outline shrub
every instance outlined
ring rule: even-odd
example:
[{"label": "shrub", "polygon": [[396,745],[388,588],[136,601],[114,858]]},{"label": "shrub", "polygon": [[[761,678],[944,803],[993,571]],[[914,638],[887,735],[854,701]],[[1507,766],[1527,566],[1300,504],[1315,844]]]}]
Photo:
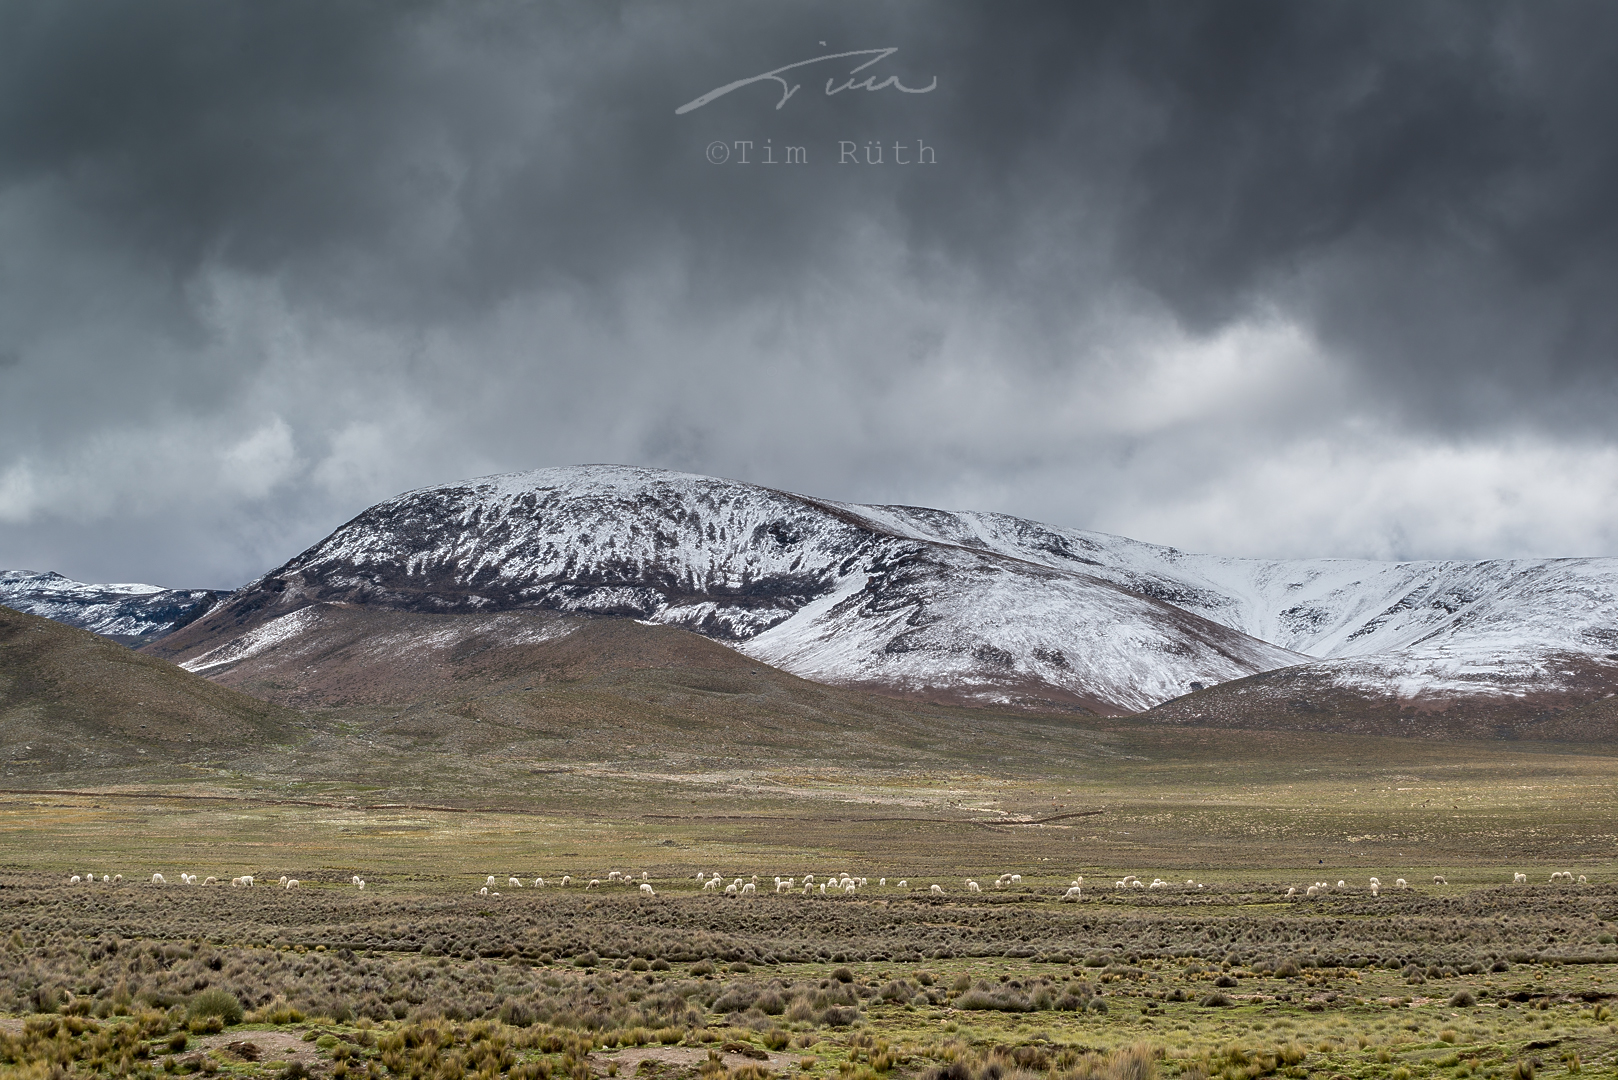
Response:
[{"label": "shrub", "polygon": [[956,1008],[966,1010],[985,1010],[1015,1012],[1033,1011],[1034,1007],[1027,997],[1017,992],[1008,989],[994,990],[972,989],[959,996],[954,1003]]},{"label": "shrub", "polygon": [[1476,1004],[1476,998],[1471,992],[1463,989],[1455,993],[1449,1000],[1449,1005],[1457,1007],[1470,1007]]},{"label": "shrub", "polygon": [[504,1023],[513,1027],[526,1028],[531,1026],[536,1020],[535,1012],[530,1004],[519,999],[507,998],[502,1004],[499,1011],[499,1019]]},{"label": "shrub", "polygon": [[843,983],[849,983],[853,981],[854,975],[851,969],[846,966],[839,966],[831,972],[831,977],[838,982]]},{"label": "shrub", "polygon": [[206,1018],[215,1017],[222,1021],[224,1025],[235,1025],[241,1023],[244,1013],[243,1006],[234,994],[220,987],[211,987],[194,994],[188,1004],[188,1015],[193,1022]]},{"label": "shrub", "polygon": [[833,1007],[826,1010],[823,1017],[823,1022],[827,1025],[833,1027],[845,1027],[854,1023],[859,1017],[859,1011],[851,1008]]},{"label": "shrub", "polygon": [[1200,1000],[1199,1004],[1205,1007],[1226,1007],[1234,1005],[1233,998],[1221,992],[1215,991],[1205,996]]}]

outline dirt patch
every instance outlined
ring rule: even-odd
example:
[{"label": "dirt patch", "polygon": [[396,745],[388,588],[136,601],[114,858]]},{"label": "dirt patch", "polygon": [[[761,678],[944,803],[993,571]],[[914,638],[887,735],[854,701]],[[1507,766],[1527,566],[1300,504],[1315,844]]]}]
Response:
[{"label": "dirt patch", "polygon": [[[596,1052],[591,1055],[592,1063],[604,1070],[608,1062],[617,1062],[620,1075],[634,1075],[645,1060],[680,1069],[694,1069],[708,1059],[709,1047],[657,1046],[621,1048],[612,1052]],[[752,1061],[765,1066],[776,1072],[786,1072],[794,1065],[799,1055],[776,1052],[767,1052],[752,1047],[752,1053],[747,1055],[731,1051],[719,1051],[729,1067]],[[766,1054],[766,1058],[755,1058],[759,1054]]]},{"label": "dirt patch", "polygon": [[24,1029],[24,1020],[21,1018],[12,1018],[0,1017],[0,1030],[12,1034],[20,1034]]},{"label": "dirt patch", "polygon": [[301,1032],[276,1030],[234,1030],[206,1036],[197,1041],[198,1049],[215,1053],[218,1058],[230,1060],[247,1060],[250,1054],[233,1052],[228,1049],[232,1044],[252,1044],[256,1049],[256,1060],[262,1063],[298,1061],[310,1069],[324,1062],[313,1043],[303,1041]]}]

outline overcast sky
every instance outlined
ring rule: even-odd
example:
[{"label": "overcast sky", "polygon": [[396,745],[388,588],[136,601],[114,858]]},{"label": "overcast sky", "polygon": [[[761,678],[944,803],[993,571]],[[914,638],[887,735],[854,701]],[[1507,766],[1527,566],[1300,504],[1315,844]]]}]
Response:
[{"label": "overcast sky", "polygon": [[[363,3],[0,3],[0,567],[51,568],[81,579],[231,588],[285,560],[370,504],[403,490],[499,471],[613,461],[702,472],[839,499],[993,510],[1234,556],[1425,558],[1618,554],[1618,6],[1605,2],[1057,2]],[[803,65],[740,87],[682,114],[675,110],[721,86],[830,54],[892,48]]]}]

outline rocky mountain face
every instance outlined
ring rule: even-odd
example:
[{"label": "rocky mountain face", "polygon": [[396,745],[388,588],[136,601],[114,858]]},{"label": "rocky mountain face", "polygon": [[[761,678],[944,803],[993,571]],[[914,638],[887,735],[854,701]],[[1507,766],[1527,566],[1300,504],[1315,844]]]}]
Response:
[{"label": "rocky mountain face", "polygon": [[127,644],[137,645],[152,641],[192,621],[227,594],[210,590],[172,590],[146,584],[85,584],[52,572],[42,573],[26,570],[0,571],[0,605],[84,629]]}]

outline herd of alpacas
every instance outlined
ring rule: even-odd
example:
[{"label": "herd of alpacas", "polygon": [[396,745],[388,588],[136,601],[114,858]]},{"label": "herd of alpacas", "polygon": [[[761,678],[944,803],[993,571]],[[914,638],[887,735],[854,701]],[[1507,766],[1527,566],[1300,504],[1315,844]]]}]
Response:
[{"label": "herd of alpacas", "polygon": [[[869,879],[840,873],[817,882],[811,873],[800,878],[775,876],[774,893],[805,896],[852,896],[869,886]],[[727,883],[720,873],[700,871],[694,876],[702,891],[732,898],[757,896],[761,879],[737,877]],[[604,878],[591,878],[582,888],[638,887],[639,894],[650,898],[658,895],[647,872],[635,875],[613,870]],[[1131,873],[1114,882],[1114,890],[1204,890],[1206,885],[1190,878],[1182,884],[1155,877],[1149,884]],[[1360,887],[1339,879],[1334,887],[1328,880],[1287,888],[1283,898],[1290,900],[1316,898],[1330,893],[1360,891]],[[1084,877],[1078,875],[1056,898],[1062,901],[1080,901],[1084,896]],[[1587,884],[1587,877],[1562,870],[1550,874],[1550,884]],[[1022,885],[1022,875],[1007,872],[992,881],[993,890]],[[482,897],[500,897],[496,875],[489,875],[475,894]],[[892,887],[885,876],[878,880],[876,888],[910,891],[909,879],[898,879]],[[231,888],[252,888],[257,884],[254,875],[244,875],[230,879]],[[286,891],[301,887],[300,879],[281,876],[274,885]],[[67,881],[71,885],[99,883],[95,874],[73,875]],[[1384,888],[1379,878],[1370,877],[1365,890],[1375,898]],[[976,880],[966,879],[963,886],[967,894],[982,894],[983,888]],[[181,871],[178,882],[183,885],[199,885],[198,875]],[[122,884],[123,874],[101,875],[99,884]],[[565,874],[553,882],[558,887],[567,887],[581,880]],[[507,876],[506,889],[524,889],[522,878]],[[163,886],[170,884],[163,873],[152,873],[149,884]],[[347,883],[363,892],[367,882],[357,874]],[[1396,878],[1391,887],[1397,891],[1412,888],[1404,878]],[[928,895],[943,895],[947,891],[937,883],[927,886]],[[199,883],[204,887],[221,885],[221,879],[210,875]],[[1512,884],[1528,884],[1528,875],[1515,871]],[[547,888],[546,878],[535,877],[530,888]],[[1445,875],[1433,875],[1433,885],[1448,885]]]}]

